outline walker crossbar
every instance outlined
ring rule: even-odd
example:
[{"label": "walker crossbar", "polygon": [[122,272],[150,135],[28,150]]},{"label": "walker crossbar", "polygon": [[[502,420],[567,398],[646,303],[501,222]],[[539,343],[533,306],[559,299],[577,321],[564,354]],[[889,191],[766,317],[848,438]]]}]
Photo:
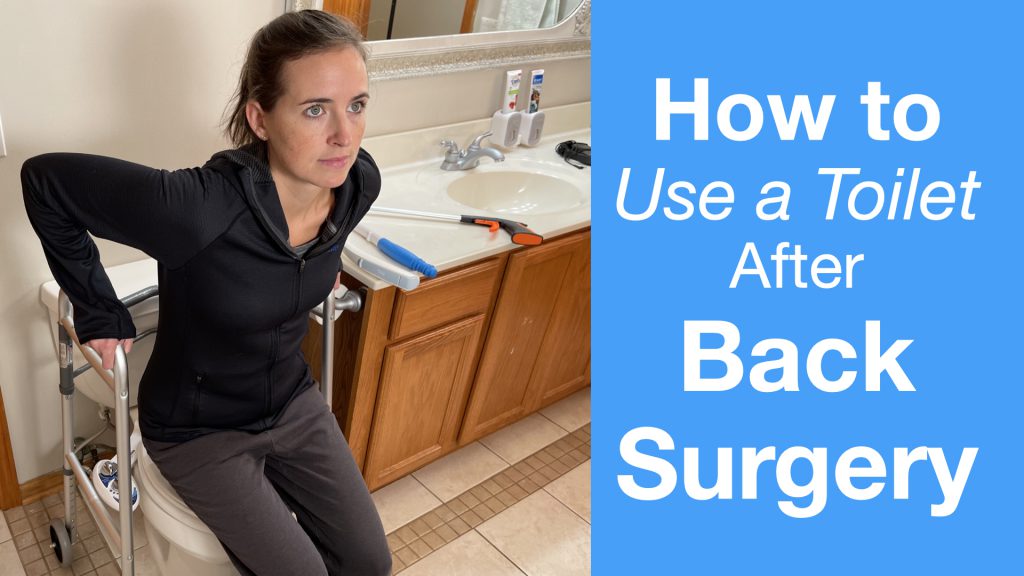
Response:
[{"label": "walker crossbar", "polygon": [[[62,289],[58,296],[58,349],[62,402],[65,521],[54,520],[50,526],[52,545],[63,566],[70,567],[72,560],[71,540],[78,537],[75,528],[75,480],[83,492],[86,508],[95,519],[100,532],[113,550],[120,549],[122,576],[134,576],[134,552],[131,496],[133,483],[130,441],[131,426],[129,385],[127,359],[121,344],[116,345],[113,371],[102,368],[102,359],[96,351],[80,342],[75,329],[71,303]],[[76,455],[77,447],[73,441],[74,419],[73,401],[74,378],[89,368],[75,370],[73,364],[73,348],[79,349],[89,364],[115,393],[115,428],[118,469],[117,477],[120,494],[127,494],[127,505],[119,508],[119,529],[115,527],[106,506],[101,500],[87,472]],[[324,310],[343,311],[358,311],[362,304],[360,293],[350,290],[341,298],[337,298],[331,289],[321,308],[310,313],[323,319],[323,335],[321,389],[329,408],[333,403],[333,349],[334,315],[324,320]],[[152,286],[121,299],[122,304],[129,307],[158,295],[158,286]],[[138,340],[156,331],[148,330],[138,335]]]}]

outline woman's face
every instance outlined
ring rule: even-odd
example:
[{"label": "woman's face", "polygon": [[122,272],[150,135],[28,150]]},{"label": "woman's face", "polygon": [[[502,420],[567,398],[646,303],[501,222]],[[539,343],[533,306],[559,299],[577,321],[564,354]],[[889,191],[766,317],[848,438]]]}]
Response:
[{"label": "woman's face", "polygon": [[277,185],[296,192],[306,189],[311,191],[337,187],[344,182],[356,158],[365,129],[365,109],[369,98],[367,74],[364,61],[356,49],[348,47],[313,54],[285,63],[281,72],[282,94],[271,111],[264,111],[254,100],[247,103],[246,114],[256,134],[268,142],[268,153],[271,171]]}]

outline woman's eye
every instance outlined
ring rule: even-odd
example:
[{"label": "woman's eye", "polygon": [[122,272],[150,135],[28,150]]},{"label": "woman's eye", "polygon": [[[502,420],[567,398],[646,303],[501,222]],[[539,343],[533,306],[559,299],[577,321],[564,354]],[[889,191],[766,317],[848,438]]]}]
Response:
[{"label": "woman's eye", "polygon": [[363,111],[366,106],[366,102],[361,101],[357,101],[350,104],[348,111],[352,113],[359,113]]},{"label": "woman's eye", "polygon": [[306,115],[313,118],[321,116],[325,113],[324,107],[318,104],[306,109]]}]

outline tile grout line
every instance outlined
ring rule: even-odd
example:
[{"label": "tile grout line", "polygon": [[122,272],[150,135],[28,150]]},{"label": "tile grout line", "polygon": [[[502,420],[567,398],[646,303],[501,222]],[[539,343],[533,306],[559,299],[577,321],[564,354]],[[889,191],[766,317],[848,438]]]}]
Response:
[{"label": "tile grout line", "polygon": [[391,548],[395,574],[417,562],[532,494],[538,491],[590,459],[590,423],[588,422],[502,470],[451,499],[437,506],[388,534],[387,539]]},{"label": "tile grout line", "polygon": [[[591,521],[584,518],[574,509],[567,503],[558,498],[558,496],[550,492],[547,488],[551,483],[540,488],[549,495],[575,515],[583,521],[589,526],[593,526],[592,525]],[[579,464],[583,466],[583,463]]]},{"label": "tile grout line", "polygon": [[506,464],[506,468],[510,467],[515,463],[510,463],[503,457],[494,450],[478,439],[477,442],[486,449],[493,454],[500,460]]},{"label": "tile grout line", "polygon": [[491,541],[482,533],[478,530],[474,528],[473,532],[477,533],[489,545],[505,558],[518,570],[525,576],[529,576],[528,575],[525,568],[517,564],[513,559],[508,557],[495,543]]},{"label": "tile grout line", "polygon": [[565,427],[556,422],[551,418],[544,414],[543,411],[538,411],[537,414],[539,414],[557,427],[569,434],[573,432],[573,430],[566,430]]},{"label": "tile grout line", "polygon": [[414,472],[408,475],[412,476],[414,480],[432,496],[443,503],[443,499],[437,494],[430,490],[428,486],[417,477],[416,477]]},{"label": "tile grout line", "polygon": [[[590,527],[591,522],[581,516],[571,507],[560,499],[554,494],[547,490],[547,486],[550,485],[550,482],[542,487],[542,489],[582,520]],[[565,430],[565,428],[541,411],[536,412],[544,417],[555,425]],[[567,431],[567,434],[570,434],[574,431]]]}]

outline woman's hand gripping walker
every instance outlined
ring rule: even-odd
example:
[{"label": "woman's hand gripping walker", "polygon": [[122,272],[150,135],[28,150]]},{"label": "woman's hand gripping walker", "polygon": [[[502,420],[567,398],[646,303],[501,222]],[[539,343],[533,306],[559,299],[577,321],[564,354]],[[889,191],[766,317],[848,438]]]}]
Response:
[{"label": "woman's hand gripping walker", "polygon": [[109,338],[103,339],[96,339],[86,342],[84,346],[91,348],[100,356],[103,370],[113,370],[116,356],[116,349],[118,345],[122,346],[125,354],[130,353],[134,339],[123,339],[121,340]]}]

